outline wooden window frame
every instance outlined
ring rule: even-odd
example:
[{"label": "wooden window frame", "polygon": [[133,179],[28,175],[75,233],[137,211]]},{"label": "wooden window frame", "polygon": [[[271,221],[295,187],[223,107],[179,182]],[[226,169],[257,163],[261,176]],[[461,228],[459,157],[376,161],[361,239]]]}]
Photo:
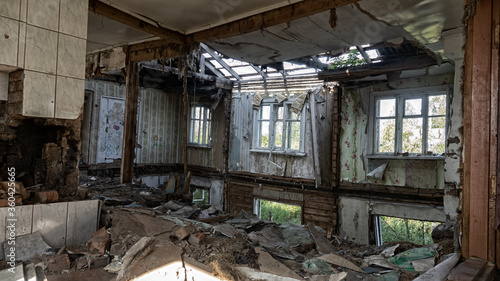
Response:
[{"label": "wooden window frame", "polygon": [[[368,158],[388,158],[399,157],[403,153],[402,149],[403,145],[403,120],[406,118],[423,118],[422,129],[422,153],[410,153],[408,157],[413,157],[419,159],[427,158],[436,159],[444,159],[443,155],[434,156],[425,154],[428,149],[428,119],[434,117],[446,117],[445,134],[445,152],[446,154],[448,126],[449,127],[450,98],[451,86],[447,85],[439,86],[412,88],[408,89],[370,92],[370,106],[368,130]],[[395,131],[394,152],[378,152],[377,149],[378,140],[376,124],[378,119],[395,119],[396,124]],[[446,95],[446,115],[428,115],[428,96]],[[395,99],[396,105],[395,104],[396,112],[394,117],[377,117],[377,101],[384,99]],[[417,99],[422,97],[422,107],[420,115],[405,116],[405,101],[409,99]]]}]

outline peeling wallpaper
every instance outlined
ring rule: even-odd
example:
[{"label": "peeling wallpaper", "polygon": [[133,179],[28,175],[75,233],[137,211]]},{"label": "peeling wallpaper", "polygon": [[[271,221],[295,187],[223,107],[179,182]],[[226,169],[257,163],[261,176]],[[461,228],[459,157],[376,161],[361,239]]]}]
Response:
[{"label": "peeling wallpaper", "polygon": [[[444,160],[420,160],[366,159],[366,153],[368,122],[367,107],[363,108],[363,102],[367,103],[369,99],[367,95],[372,91],[379,91],[409,88],[432,86],[452,84],[454,79],[453,74],[443,74],[445,75],[427,76],[415,78],[401,79],[392,83],[384,83],[362,89],[344,89],[341,102],[341,112],[340,161],[341,165],[340,172],[340,176],[341,182],[360,183],[369,183],[385,185],[413,187],[419,188],[444,189]],[[382,180],[368,179],[365,174],[382,164],[388,164]],[[365,95],[366,100],[362,99],[361,92]]]}]

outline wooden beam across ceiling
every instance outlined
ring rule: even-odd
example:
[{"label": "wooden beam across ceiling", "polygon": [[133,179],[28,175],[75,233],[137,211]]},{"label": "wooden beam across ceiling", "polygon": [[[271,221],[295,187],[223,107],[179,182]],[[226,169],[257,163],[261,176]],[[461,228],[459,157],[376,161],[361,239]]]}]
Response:
[{"label": "wooden beam across ceiling", "polygon": [[252,32],[284,23],[343,6],[359,2],[361,0],[304,0],[284,7],[278,8],[252,16],[237,20],[188,35],[158,26],[152,24],[97,0],[89,0],[89,10],[93,12],[140,30],[159,37],[163,39],[140,43],[131,45],[131,61],[142,61],[166,58],[179,56],[174,45],[183,45],[187,43],[192,43],[205,42],[235,36]]},{"label": "wooden beam across ceiling", "polygon": [[346,68],[322,71],[318,75],[318,79],[332,81],[349,81],[370,76],[375,76],[400,71],[424,68],[436,64],[436,59],[426,54],[417,55],[406,57],[402,57],[399,59],[391,59],[376,63],[369,64]]},{"label": "wooden beam across ceiling", "polygon": [[306,0],[279,8],[278,8],[252,16],[247,17],[239,20],[234,21],[192,34],[187,35],[188,42],[205,42],[235,36],[252,32],[284,23],[294,20],[312,15],[343,6],[359,2],[361,0]]},{"label": "wooden beam across ceiling", "polygon": [[183,34],[169,29],[154,25],[143,20],[97,0],[89,0],[89,10],[95,13],[119,22],[148,33],[159,37],[163,39],[167,43],[173,43],[184,44],[187,37]]}]

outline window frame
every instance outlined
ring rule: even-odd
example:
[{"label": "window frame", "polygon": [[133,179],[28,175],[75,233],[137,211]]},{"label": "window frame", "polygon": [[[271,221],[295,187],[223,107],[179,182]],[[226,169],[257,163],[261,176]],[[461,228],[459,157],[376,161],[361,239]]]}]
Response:
[{"label": "window frame", "polygon": [[[403,120],[406,118],[422,118],[422,153],[411,153],[404,158],[412,158],[421,159],[425,158],[436,159],[444,159],[444,156],[438,155],[427,155],[428,147],[428,119],[434,117],[445,117],[445,154],[447,145],[447,136],[449,127],[450,97],[451,89],[451,85],[439,86],[423,87],[407,89],[371,92],[370,95],[370,102],[368,136],[368,158],[390,158],[401,157],[403,145]],[[395,135],[394,152],[377,152],[376,146],[378,141],[377,134],[376,123],[378,119],[390,119],[393,117],[377,117],[377,100],[390,99],[395,99],[395,114],[393,118],[396,124],[395,129]],[[428,108],[428,96],[446,95],[446,115],[429,115]],[[417,99],[422,97],[422,106],[420,115],[405,115],[405,101],[411,99]]]},{"label": "window frame", "polygon": [[[206,148],[211,148],[213,131],[213,109],[209,106],[203,104],[195,103],[190,104],[189,123],[188,129],[189,131],[188,145],[191,146]],[[194,140],[195,125],[193,124],[198,121],[200,124],[200,129],[202,125],[204,127],[200,131],[201,134],[198,135],[198,141]],[[196,113],[197,108],[203,109],[203,113],[200,112],[200,118],[194,118]],[[206,143],[202,142],[206,139],[207,141]],[[208,112],[208,117],[206,116]]]},{"label": "window frame", "polygon": [[[267,153],[271,152],[274,154],[284,154],[300,156],[305,156],[304,149],[305,125],[305,118],[304,114],[305,110],[305,105],[298,115],[300,120],[292,119],[290,115],[292,114],[291,109],[294,100],[289,100],[279,103],[273,99],[264,99],[259,107],[253,109],[253,125],[252,152],[260,152]],[[300,123],[300,138],[299,149],[290,149],[292,128],[291,123]],[[268,147],[261,146],[261,142],[262,122],[269,122],[269,143]],[[277,122],[283,122],[282,141],[282,145],[279,147],[274,146],[276,140],[275,131]],[[262,119],[262,113],[264,106],[270,106],[270,114],[269,119]],[[278,119],[278,107],[283,107],[283,119]]]}]

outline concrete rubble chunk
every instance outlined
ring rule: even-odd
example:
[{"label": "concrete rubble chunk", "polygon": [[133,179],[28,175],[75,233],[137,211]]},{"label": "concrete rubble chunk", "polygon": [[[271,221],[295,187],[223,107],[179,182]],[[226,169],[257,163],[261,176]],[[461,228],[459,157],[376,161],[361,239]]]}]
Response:
[{"label": "concrete rubble chunk", "polygon": [[43,255],[43,260],[46,264],[47,266],[47,270],[50,272],[61,272],[64,270],[69,270],[71,266],[71,262],[68,254],[57,255],[53,254],[55,255]]},{"label": "concrete rubble chunk", "polygon": [[411,263],[416,271],[419,272],[425,272],[429,270],[434,267],[435,263],[435,258],[433,257],[430,258],[417,260],[412,261]]},{"label": "concrete rubble chunk", "polygon": [[329,280],[327,281],[340,281],[345,280],[347,276],[347,272],[343,272],[339,273],[330,275]]},{"label": "concrete rubble chunk", "polygon": [[345,259],[344,258],[334,254],[327,254],[319,257],[319,259],[323,260],[334,265],[346,268],[362,273],[362,269],[357,266],[353,263]]},{"label": "concrete rubble chunk", "polygon": [[38,281],[37,279],[35,267],[32,263],[30,263],[24,266],[24,275],[25,281]]},{"label": "concrete rubble chunk", "polygon": [[366,257],[364,260],[364,262],[368,264],[370,266],[376,266],[386,268],[392,270],[398,270],[398,267],[394,264],[390,262],[385,258],[380,255],[371,255],[373,256]]},{"label": "concrete rubble chunk", "polygon": [[309,224],[308,223],[307,228],[311,234],[315,242],[316,246],[316,248],[320,254],[326,254],[330,253],[337,252],[337,248],[333,246],[328,239],[319,232],[313,225]]},{"label": "concrete rubble chunk", "polygon": [[299,281],[304,279],[297,279],[288,277],[284,277],[269,273],[262,272],[248,267],[237,267],[236,269],[245,275],[248,279],[245,280],[254,280],[275,281]]},{"label": "concrete rubble chunk", "polygon": [[214,226],[214,229],[217,234],[218,233],[222,234],[230,238],[234,238],[235,237],[237,233],[236,228],[229,224],[221,224]]},{"label": "concrete rubble chunk", "polygon": [[190,235],[188,239],[189,244],[194,245],[198,245],[205,242],[206,241],[206,237],[204,233],[199,232],[197,233],[190,234]]},{"label": "concrete rubble chunk", "polygon": [[87,241],[88,248],[90,252],[100,253],[101,254],[105,254],[106,252],[109,248],[111,240],[110,236],[107,231],[105,227],[103,227],[93,234],[92,234],[91,238]]},{"label": "concrete rubble chunk", "polygon": [[194,227],[190,225],[188,225],[182,227],[175,232],[175,238],[176,236],[178,240],[183,240],[187,238],[188,238],[189,235],[195,231]]},{"label": "concrete rubble chunk", "polygon": [[[39,232],[34,233],[25,235],[17,236],[16,239],[16,260],[26,261],[35,258],[40,257],[44,254],[48,253],[51,248],[48,244],[44,241]],[[8,243],[4,243],[5,252],[7,256],[10,251],[10,247]]]},{"label": "concrete rubble chunk", "polygon": [[257,247],[255,249],[255,253],[259,254],[258,261],[259,267],[261,271],[281,276],[286,277],[294,278],[299,280],[303,279],[299,275],[286,266],[275,259],[268,253],[264,251]]},{"label": "concrete rubble chunk", "polygon": [[124,276],[125,272],[131,263],[135,260],[137,256],[154,241],[154,237],[143,237],[135,244],[129,249],[123,258],[123,260],[121,268],[118,274],[117,279],[118,280]]},{"label": "concrete rubble chunk", "polygon": [[401,244],[396,244],[396,245],[386,248],[380,255],[386,258],[390,258],[390,257],[394,256],[395,252],[395,251],[400,245]]}]

